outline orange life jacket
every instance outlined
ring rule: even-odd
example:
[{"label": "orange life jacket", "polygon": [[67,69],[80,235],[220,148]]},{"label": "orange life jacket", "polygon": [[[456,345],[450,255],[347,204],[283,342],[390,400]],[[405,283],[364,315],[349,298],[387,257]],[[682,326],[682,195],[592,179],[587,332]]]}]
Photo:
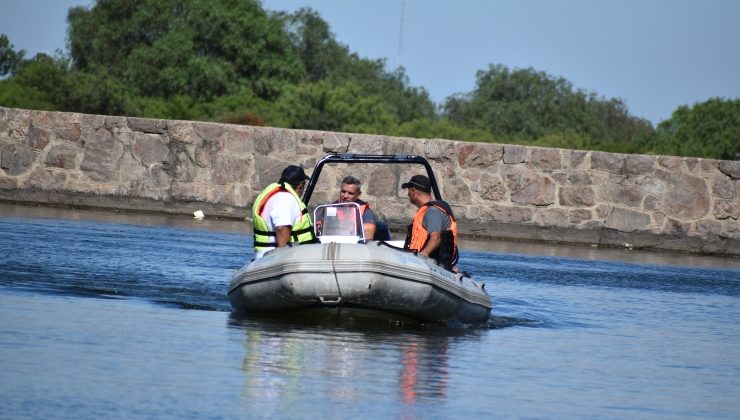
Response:
[{"label": "orange life jacket", "polygon": [[[427,242],[429,237],[429,232],[423,227],[423,220],[424,216],[430,207],[434,206],[445,214],[450,221],[450,229],[451,235],[446,235],[441,232],[443,242],[436,250],[431,253],[430,257],[450,267],[456,263],[458,258],[457,243],[457,224],[451,209],[447,203],[443,201],[430,201],[422,206],[418,209],[411,224],[406,248],[417,252],[423,249]],[[440,255],[440,251],[443,247],[452,249],[442,253],[451,255]],[[450,241],[449,236],[451,236],[451,243],[445,243]]]}]

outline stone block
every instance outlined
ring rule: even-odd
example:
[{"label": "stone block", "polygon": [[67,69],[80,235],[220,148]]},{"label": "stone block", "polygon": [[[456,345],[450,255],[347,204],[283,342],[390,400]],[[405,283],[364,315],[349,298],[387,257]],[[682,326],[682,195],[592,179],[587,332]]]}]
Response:
[{"label": "stone block", "polygon": [[209,202],[209,188],[206,184],[187,182],[173,182],[171,197],[176,200],[188,201]]},{"label": "stone block", "polygon": [[297,142],[296,134],[289,130],[262,128],[257,131],[259,133],[255,138],[254,148],[256,154],[267,155],[274,153],[284,153],[293,154],[296,148]]},{"label": "stone block", "polygon": [[590,207],[596,204],[596,195],[592,187],[588,186],[579,186],[577,187],[561,187],[559,193],[559,201],[560,205],[568,207]]},{"label": "stone block", "polygon": [[701,220],[696,222],[696,233],[703,235],[709,235],[718,236],[723,233],[723,224],[717,221],[707,220]]},{"label": "stone block", "polygon": [[130,130],[128,127],[128,122],[126,117],[120,116],[105,116],[103,129],[104,128],[111,132],[118,131],[123,129]]},{"label": "stone block", "polygon": [[590,171],[585,171],[577,170],[570,173],[568,177],[568,182],[574,185],[580,185],[585,186],[594,184],[594,180]]},{"label": "stone block", "polygon": [[708,214],[710,207],[710,199],[709,190],[704,180],[695,176],[683,174],[674,174],[671,178],[664,198],[662,207],[667,215],[674,218],[683,220],[698,219],[702,218]]},{"label": "stone block", "polygon": [[602,186],[599,190],[598,200],[604,202],[622,205],[635,208],[640,208],[644,197],[644,194],[631,188],[627,188],[616,185],[607,184]]},{"label": "stone block", "polygon": [[458,175],[449,169],[444,175],[444,182],[441,183],[440,187],[441,193],[445,200],[451,203],[460,204],[471,204],[471,198],[470,189],[463,179]]},{"label": "stone block", "polygon": [[172,181],[172,177],[166,172],[164,170],[161,164],[155,164],[147,169],[147,178],[150,186],[154,188],[159,189],[169,188]]},{"label": "stone block", "polygon": [[507,188],[512,191],[517,191],[532,183],[536,182],[540,176],[535,172],[523,166],[513,166],[505,165],[502,170],[505,180]]},{"label": "stone block", "polygon": [[650,194],[657,196],[663,196],[665,192],[668,187],[668,182],[665,180],[653,177],[642,177],[637,180],[636,186],[642,190]]},{"label": "stone block", "polygon": [[134,183],[141,182],[147,173],[147,169],[142,162],[133,157],[130,151],[126,150],[120,160],[118,168],[119,181],[127,185],[131,185]]},{"label": "stone block", "polygon": [[169,121],[167,125],[167,134],[170,140],[171,141],[189,144],[201,144],[202,140],[197,134],[192,122],[184,121]]},{"label": "stone block", "polygon": [[730,201],[719,200],[715,200],[714,205],[714,217],[719,220],[727,219],[731,219],[738,220],[740,217],[740,201],[736,200]]},{"label": "stone block", "polygon": [[723,176],[714,176],[711,181],[711,190],[713,196],[725,199],[730,199],[734,197],[736,193],[735,188],[735,182],[727,177]]},{"label": "stone block", "polygon": [[506,189],[500,176],[485,172],[481,176],[480,181],[479,194],[482,199],[493,201],[503,201],[506,197]]},{"label": "stone block", "polygon": [[368,194],[378,197],[396,197],[399,180],[396,172],[392,170],[383,170],[381,171],[373,171],[367,180],[367,188],[362,188],[367,190]]},{"label": "stone block", "polygon": [[0,170],[0,190],[15,190],[19,188],[18,178],[14,177],[9,177],[4,175],[2,170]]},{"label": "stone block", "polygon": [[37,111],[33,110],[31,113],[31,125],[36,127],[53,128],[54,123],[54,119],[52,117],[53,113],[46,111]]},{"label": "stone block", "polygon": [[528,204],[537,206],[550,205],[555,203],[556,187],[555,183],[549,177],[539,177],[533,182],[525,186],[521,189],[511,194],[511,198],[512,202],[522,204]]},{"label": "stone block", "polygon": [[589,152],[577,150],[567,152],[569,156],[569,162],[570,162],[567,166],[572,170],[579,170],[588,169],[590,166]]},{"label": "stone block", "polygon": [[29,110],[15,109],[10,109],[6,111],[6,115],[0,123],[0,138],[5,138],[13,142],[19,142],[27,138],[31,119]]},{"label": "stone block", "polygon": [[118,164],[123,154],[124,146],[119,141],[115,140],[109,131],[101,128],[97,131],[95,136],[85,139],[83,151],[84,156],[80,165],[80,170],[91,179],[95,181],[110,181],[118,178]]},{"label": "stone block", "polygon": [[58,123],[54,129],[55,134],[57,139],[63,140],[68,142],[72,142],[76,143],[80,141],[81,137],[81,131],[79,123],[68,122],[66,123]]},{"label": "stone block", "polygon": [[142,118],[129,117],[127,120],[128,126],[132,131],[146,133],[157,134],[161,134],[165,133],[167,126],[166,120]]},{"label": "stone block", "polygon": [[503,160],[505,164],[514,164],[521,163],[525,162],[527,155],[527,148],[522,146],[514,145],[505,145],[504,148]]},{"label": "stone block", "polygon": [[720,161],[712,159],[700,159],[700,168],[701,172],[706,173],[714,173],[719,171],[719,167]]},{"label": "stone block", "polygon": [[237,182],[247,182],[249,172],[250,174],[252,164],[248,159],[227,155],[217,155],[214,159],[212,182],[217,185],[222,185]]},{"label": "stone block", "polygon": [[71,144],[59,142],[60,143],[54,143],[49,150],[46,157],[45,163],[47,167],[53,167],[65,169],[73,169],[77,167],[77,158],[79,151],[79,149]]},{"label": "stone block", "polygon": [[659,156],[658,159],[658,163],[663,167],[667,169],[672,172],[679,171],[683,168],[684,158],[671,156]]},{"label": "stone block", "polygon": [[37,157],[37,153],[30,149],[16,144],[6,144],[0,148],[0,168],[8,175],[14,176],[23,174],[24,173],[33,167]]},{"label": "stone block", "polygon": [[471,168],[475,167],[482,168],[488,167],[502,160],[504,152],[503,146],[491,144],[471,143],[461,143],[457,144],[457,155],[458,163],[461,168]]},{"label": "stone block", "polygon": [[252,140],[253,134],[255,130],[250,126],[232,126],[227,128],[227,132],[224,141],[224,151],[227,153],[243,157],[254,154],[254,144]]},{"label": "stone block", "polygon": [[488,206],[480,206],[480,216],[483,221],[492,221],[512,223],[527,223],[532,222],[534,214],[534,209],[527,207],[512,206],[506,205],[493,204]]},{"label": "stone block", "polygon": [[549,176],[556,184],[560,186],[565,185],[568,183],[568,174],[560,172],[556,172],[549,175]]},{"label": "stone block", "polygon": [[625,158],[624,167],[624,173],[629,176],[648,175],[652,173],[654,169],[656,159],[654,156],[636,155],[629,155]]},{"label": "stone block", "polygon": [[570,224],[577,225],[582,223],[586,221],[589,221],[593,219],[593,214],[591,210],[585,209],[573,209],[568,211],[568,221]]},{"label": "stone block", "polygon": [[225,125],[223,124],[204,122],[194,122],[192,124],[195,131],[200,138],[204,140],[213,141],[219,141],[224,136],[226,132]]},{"label": "stone block", "polygon": [[553,208],[537,209],[534,220],[535,224],[542,226],[567,227],[569,226],[569,215],[567,209]]},{"label": "stone block", "polygon": [[33,169],[26,179],[22,181],[22,188],[27,189],[43,190],[47,191],[52,190],[60,190],[65,187],[66,179],[66,173],[38,167]]},{"label": "stone block", "polygon": [[[371,154],[383,154],[384,144],[381,136],[361,135],[354,135],[351,139],[348,149],[348,153]],[[445,155],[447,160],[451,160],[453,158],[449,155]]]},{"label": "stone block", "polygon": [[35,150],[42,151],[46,148],[51,141],[53,136],[51,131],[44,129],[36,127],[32,125],[28,130],[28,134],[27,143],[30,148]]},{"label": "stone block", "polygon": [[457,160],[456,152],[457,153],[455,142],[438,139],[427,139],[422,140],[423,144],[424,156],[430,161],[439,163],[452,164],[453,160]]},{"label": "stone block", "polygon": [[350,137],[345,133],[324,132],[323,139],[322,148],[325,153],[346,153],[348,150],[350,141]]},{"label": "stone block", "polygon": [[150,165],[167,161],[170,151],[166,139],[161,136],[156,134],[134,133],[132,150],[134,156],[146,165]]},{"label": "stone block", "polygon": [[606,218],[604,227],[624,232],[633,232],[645,228],[651,224],[651,218],[649,214],[643,212],[627,209],[620,207],[613,207],[612,211]]},{"label": "stone block", "polygon": [[545,172],[549,172],[563,168],[560,149],[544,148],[532,148],[529,162],[536,168]]},{"label": "stone block", "polygon": [[650,195],[646,196],[643,202],[642,208],[646,211],[651,211],[658,210],[660,207],[660,200],[655,196]]},{"label": "stone block", "polygon": [[740,179],[740,161],[736,160],[734,161],[721,161],[719,164],[719,170],[723,173],[729,176],[734,179]]},{"label": "stone block", "polygon": [[624,167],[625,155],[602,152],[592,152],[591,157],[591,169],[603,171],[614,174],[624,174]]}]

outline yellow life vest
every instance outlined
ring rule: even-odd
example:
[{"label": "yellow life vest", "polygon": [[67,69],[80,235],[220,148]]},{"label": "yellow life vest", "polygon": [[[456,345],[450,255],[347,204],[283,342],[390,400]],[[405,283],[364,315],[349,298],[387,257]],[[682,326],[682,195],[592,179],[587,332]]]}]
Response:
[{"label": "yellow life vest", "polygon": [[276,232],[268,230],[268,226],[261,214],[269,199],[275,194],[279,192],[287,192],[291,193],[298,203],[301,213],[301,217],[299,221],[292,225],[290,243],[296,242],[300,244],[312,243],[316,242],[312,224],[307,208],[295,191],[288,183],[274,183],[269,185],[258,195],[252,208],[253,214],[254,250],[258,252],[268,248],[276,246],[275,240]]}]

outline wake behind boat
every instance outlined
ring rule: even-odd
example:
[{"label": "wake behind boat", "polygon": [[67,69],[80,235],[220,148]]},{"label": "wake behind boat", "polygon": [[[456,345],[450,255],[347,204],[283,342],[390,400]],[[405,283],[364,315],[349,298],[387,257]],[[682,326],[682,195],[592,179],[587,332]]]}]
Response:
[{"label": "wake behind boat", "polygon": [[[450,325],[484,323],[489,317],[492,305],[483,283],[477,282],[463,273],[455,273],[437,265],[434,260],[403,249],[403,241],[366,241],[362,224],[359,206],[354,203],[339,203],[319,206],[314,210],[315,232],[320,243],[277,248],[243,267],[233,276],[228,293],[234,311],[245,313],[257,312],[274,313],[302,310],[331,310],[340,314],[370,313],[378,317],[408,319]],[[440,199],[439,191],[429,163],[420,156],[356,155],[328,155],[317,163],[304,195],[304,202],[308,202],[324,165],[328,163],[390,163],[422,164],[426,169],[436,197]]]}]

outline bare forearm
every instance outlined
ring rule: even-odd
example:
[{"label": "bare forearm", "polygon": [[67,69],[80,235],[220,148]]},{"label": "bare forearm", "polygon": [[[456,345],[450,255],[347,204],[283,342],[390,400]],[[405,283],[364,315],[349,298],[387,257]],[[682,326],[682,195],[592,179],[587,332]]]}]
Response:
[{"label": "bare forearm", "polygon": [[276,226],[276,246],[281,247],[286,246],[290,240],[291,232],[291,226]]},{"label": "bare forearm", "polygon": [[423,249],[418,253],[422,255],[427,256],[431,253],[438,248],[441,243],[441,236],[439,232],[433,232],[429,234],[427,242],[423,248]]},{"label": "bare forearm", "polygon": [[364,225],[365,237],[370,240],[374,239],[375,234],[376,230],[376,225],[372,223],[367,223],[365,224]]}]

